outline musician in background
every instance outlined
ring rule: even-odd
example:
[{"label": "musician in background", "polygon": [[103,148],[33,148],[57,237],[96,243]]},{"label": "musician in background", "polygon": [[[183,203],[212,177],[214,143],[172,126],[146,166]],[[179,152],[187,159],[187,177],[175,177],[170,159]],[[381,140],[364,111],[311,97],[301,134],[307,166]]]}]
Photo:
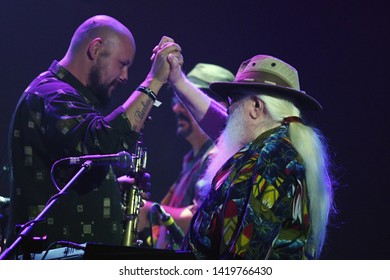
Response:
[{"label": "musician in background", "polygon": [[[191,150],[183,157],[182,165],[182,169],[178,177],[160,203],[165,211],[172,216],[176,223],[185,234],[190,223],[193,214],[197,209],[198,204],[197,189],[202,174],[206,167],[209,155],[213,152],[214,144],[213,140],[201,129],[193,117],[176,96],[172,97],[172,109],[177,119],[177,135],[186,139],[191,146]],[[217,81],[233,81],[234,75],[228,70],[218,65],[203,63],[199,63],[187,74],[187,78],[197,87],[224,106],[225,106],[224,100],[209,89],[209,83]],[[149,244],[157,248],[164,249],[168,248],[175,249],[169,241],[170,239],[164,226],[153,227],[154,237],[154,244]],[[159,215],[158,211],[149,211],[154,202],[146,201],[145,206],[141,208],[139,227],[141,231],[145,227],[149,227],[149,223],[150,214]],[[150,230],[144,230],[144,234],[150,235]]]},{"label": "musician in background", "polygon": [[[101,14],[88,19],[78,27],[73,36],[68,51],[60,61],[54,61],[48,69],[31,82],[21,97],[15,110],[10,128],[10,142],[11,180],[12,184],[10,218],[7,246],[11,245],[18,234],[18,224],[24,224],[37,216],[51,197],[64,187],[80,168],[80,166],[58,166],[51,175],[51,167],[58,159],[93,154],[110,154],[133,149],[145,120],[156,101],[156,97],[160,89],[167,80],[170,67],[160,62],[172,54],[182,62],[180,46],[173,42],[168,42],[154,52],[150,71],[142,83],[123,104],[110,113],[105,114],[115,89],[127,82],[129,69],[135,57],[136,45],[131,31],[116,19]],[[98,242],[112,244],[122,244],[122,212],[120,204],[121,197],[114,169],[110,166],[93,166],[73,186],[69,193],[61,197],[42,222],[35,225],[31,236],[47,236],[46,244],[63,240],[80,243],[87,242]]]}]

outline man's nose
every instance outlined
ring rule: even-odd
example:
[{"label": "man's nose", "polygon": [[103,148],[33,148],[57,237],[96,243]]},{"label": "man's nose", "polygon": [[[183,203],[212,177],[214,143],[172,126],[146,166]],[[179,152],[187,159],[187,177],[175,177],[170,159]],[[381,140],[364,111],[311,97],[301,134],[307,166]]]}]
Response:
[{"label": "man's nose", "polygon": [[119,79],[122,84],[126,84],[128,80],[128,68],[126,67],[125,66],[122,70],[121,74],[119,78]]}]

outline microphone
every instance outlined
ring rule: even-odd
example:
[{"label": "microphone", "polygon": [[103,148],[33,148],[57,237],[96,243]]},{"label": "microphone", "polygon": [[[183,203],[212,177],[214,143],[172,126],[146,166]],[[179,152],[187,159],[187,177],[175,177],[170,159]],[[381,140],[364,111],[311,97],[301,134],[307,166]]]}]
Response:
[{"label": "microphone", "polygon": [[133,164],[132,157],[128,152],[122,151],[116,154],[96,155],[89,155],[77,157],[71,157],[63,159],[65,161],[69,164],[72,165],[76,165],[81,164],[87,161],[91,161],[96,165],[110,165],[117,166],[121,168],[133,168]]},{"label": "microphone", "polygon": [[10,203],[10,198],[5,197],[1,196],[0,197],[0,207],[5,207],[9,205]]},{"label": "microphone", "polygon": [[153,207],[157,208],[161,215],[161,220],[164,225],[168,230],[170,235],[173,239],[176,244],[181,245],[184,237],[184,234],[180,227],[176,224],[174,220],[170,214],[165,212],[165,211],[161,205],[157,203],[154,203],[152,207]]}]

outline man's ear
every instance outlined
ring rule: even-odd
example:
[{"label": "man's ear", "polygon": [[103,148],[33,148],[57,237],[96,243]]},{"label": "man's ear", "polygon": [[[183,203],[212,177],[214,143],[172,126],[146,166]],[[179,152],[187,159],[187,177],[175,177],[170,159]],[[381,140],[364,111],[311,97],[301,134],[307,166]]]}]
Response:
[{"label": "man's ear", "polygon": [[88,56],[91,60],[95,60],[97,58],[99,51],[102,46],[102,39],[100,38],[95,38],[95,39],[91,41],[88,47]]},{"label": "man's ear", "polygon": [[253,97],[252,100],[250,112],[250,115],[252,119],[257,119],[262,113],[264,108],[264,104],[263,101],[262,101],[256,97]]}]

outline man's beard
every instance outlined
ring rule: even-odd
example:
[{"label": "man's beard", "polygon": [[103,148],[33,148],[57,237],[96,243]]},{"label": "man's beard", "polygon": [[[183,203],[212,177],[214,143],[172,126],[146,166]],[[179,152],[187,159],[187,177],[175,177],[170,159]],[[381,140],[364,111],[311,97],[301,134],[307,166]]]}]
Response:
[{"label": "man's beard", "polygon": [[98,100],[100,105],[103,109],[107,109],[111,104],[111,100],[109,92],[109,87],[110,89],[111,84],[107,85],[102,83],[100,77],[101,77],[99,64],[92,68],[90,73],[89,76],[89,83],[87,87],[94,95]]},{"label": "man's beard", "polygon": [[229,159],[244,146],[248,143],[243,139],[247,139],[246,124],[244,117],[244,107],[242,103],[239,107],[237,107],[229,117],[227,124],[225,128],[219,137],[217,141],[214,153],[210,155],[207,168],[199,183],[201,186],[200,191],[201,197],[205,197],[210,190],[212,181],[216,174],[224,164]]},{"label": "man's beard", "polygon": [[[187,138],[193,131],[193,127],[190,119],[185,115],[181,113],[177,113],[176,115],[177,123],[177,132],[176,130],[177,135],[183,138]],[[181,122],[185,122],[187,123],[187,127],[186,128],[182,127],[179,123]]]}]

